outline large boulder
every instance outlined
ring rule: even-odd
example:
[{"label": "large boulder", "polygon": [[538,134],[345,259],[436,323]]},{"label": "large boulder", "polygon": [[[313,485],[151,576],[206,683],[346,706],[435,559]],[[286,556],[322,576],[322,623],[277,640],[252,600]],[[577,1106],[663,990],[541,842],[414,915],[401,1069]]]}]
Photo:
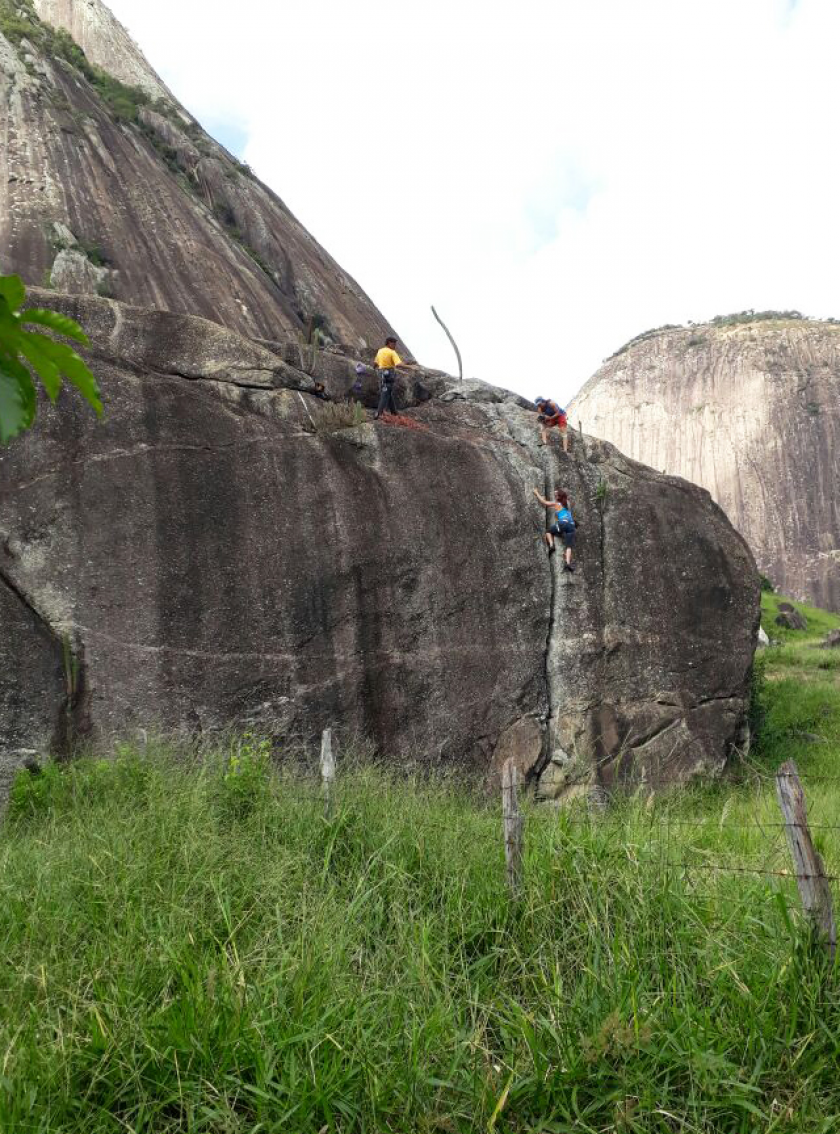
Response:
[{"label": "large boulder", "polygon": [[778,607],[778,612],[774,622],[783,628],[802,631],[807,629],[808,624],[805,616],[790,603],[780,603]]},{"label": "large boulder", "polygon": [[[105,414],[99,423],[73,393],[40,408],[37,427],[2,453],[0,512],[0,742],[7,773],[32,749],[60,748],[72,734],[98,746],[138,730],[218,729],[246,725],[311,739],[329,724],[345,739],[365,735],[388,757],[457,767],[476,780],[492,781],[510,756],[532,780],[545,773],[544,795],[560,796],[590,785],[672,781],[718,773],[744,739],[749,679],[758,626],[760,579],[744,542],[704,490],[628,460],[607,443],[574,436],[570,453],[537,447],[536,415],[505,390],[463,388],[445,376],[417,371],[399,395],[412,429],[381,423],[321,432],[322,403],[309,392],[319,374],[339,397],[354,366],[332,353],[310,352],[301,371],[293,355],[196,318],[130,308],[104,298],[35,296],[78,318],[94,338],[88,357],[104,390]],[[576,573],[568,576],[544,547],[545,516],[531,489],[549,493],[555,484],[565,486],[580,524]]]}]

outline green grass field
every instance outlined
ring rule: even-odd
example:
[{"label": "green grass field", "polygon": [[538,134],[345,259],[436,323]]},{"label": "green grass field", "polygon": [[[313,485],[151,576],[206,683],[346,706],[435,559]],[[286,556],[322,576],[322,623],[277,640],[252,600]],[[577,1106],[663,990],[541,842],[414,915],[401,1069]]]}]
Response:
[{"label": "green grass field", "polygon": [[[399,780],[368,768],[345,771],[334,818],[326,821],[316,784],[271,766],[264,746],[252,739],[193,763],[164,750],[120,751],[112,762],[86,761],[18,779],[0,845],[0,1131],[91,1133],[417,1132],[827,1132],[840,1129],[840,974],[801,924],[770,774],[783,759],[794,757],[803,775],[816,837],[830,868],[839,873],[840,782],[840,669],[812,643],[840,619],[819,613],[807,631],[763,652],[758,668],[755,717],[760,729],[754,749],[730,783],[616,804],[605,813],[528,808],[524,891],[518,903],[507,896],[498,804],[443,785]],[[765,628],[781,639],[772,623],[776,596],[765,596]]]}]

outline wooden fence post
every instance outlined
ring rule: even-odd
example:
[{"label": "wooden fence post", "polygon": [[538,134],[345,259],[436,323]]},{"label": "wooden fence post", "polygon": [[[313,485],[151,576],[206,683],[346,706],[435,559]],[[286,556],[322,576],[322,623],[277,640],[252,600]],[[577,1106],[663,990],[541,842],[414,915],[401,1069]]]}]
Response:
[{"label": "wooden fence post", "polygon": [[334,805],[334,786],[336,774],[336,763],[332,748],[332,732],[331,727],[323,730],[322,734],[320,764],[324,802],[324,811],[327,818],[332,816]]},{"label": "wooden fence post", "polygon": [[833,958],[836,950],[836,928],[830,887],[821,858],[814,847],[808,825],[805,798],[795,762],[787,760],[778,770],[776,777],[777,796],[784,820],[785,829],[793,860],[798,887],[804,910]]},{"label": "wooden fence post", "polygon": [[518,770],[512,757],[505,762],[502,773],[502,794],[503,824],[508,885],[512,895],[518,897],[521,889],[523,844],[523,821],[518,802]]}]

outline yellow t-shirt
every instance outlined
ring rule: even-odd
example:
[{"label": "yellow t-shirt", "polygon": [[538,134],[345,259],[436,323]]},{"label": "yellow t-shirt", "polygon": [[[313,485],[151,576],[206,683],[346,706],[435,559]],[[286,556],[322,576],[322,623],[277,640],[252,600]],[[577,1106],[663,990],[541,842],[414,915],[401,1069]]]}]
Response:
[{"label": "yellow t-shirt", "polygon": [[389,347],[381,347],[377,353],[375,361],[376,368],[381,369],[392,369],[402,364],[402,360],[396,351]]}]

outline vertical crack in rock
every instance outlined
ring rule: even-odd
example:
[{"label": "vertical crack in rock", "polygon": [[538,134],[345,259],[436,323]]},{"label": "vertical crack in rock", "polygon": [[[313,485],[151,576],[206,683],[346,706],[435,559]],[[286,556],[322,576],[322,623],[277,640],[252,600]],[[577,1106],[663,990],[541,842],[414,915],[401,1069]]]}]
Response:
[{"label": "vertical crack in rock", "polygon": [[600,460],[581,446],[579,454],[546,453],[544,463],[546,498],[553,499],[553,486],[560,480],[571,495],[573,511],[583,516],[591,529],[591,539],[572,576],[563,573],[564,549],[560,539],[550,565],[551,595],[544,664],[549,711],[543,757],[534,777],[538,782],[538,793],[542,798],[559,799],[571,792],[593,789],[600,780],[596,735],[592,715],[605,684],[604,663],[604,616],[606,601],[606,527],[598,482],[605,480]]},{"label": "vertical crack in rock", "polygon": [[[600,644],[599,681],[602,687],[606,687],[606,672],[605,630],[607,615],[607,577],[605,512],[608,505],[610,486],[603,466],[598,466],[598,481],[595,492],[599,527],[601,583],[600,596],[599,640]],[[603,803],[606,798],[606,791],[603,781],[603,760],[595,759],[592,793],[589,797],[599,803]]]},{"label": "vertical crack in rock", "polygon": [[[533,780],[538,781],[543,772],[550,762],[555,749],[556,715],[557,698],[555,688],[555,677],[554,668],[551,663],[553,651],[555,626],[557,621],[557,604],[559,599],[556,570],[558,556],[562,551],[556,550],[554,554],[548,558],[548,566],[550,585],[548,620],[544,653],[544,668],[547,704],[547,711],[544,752],[539,764],[533,770]],[[551,470],[551,455],[547,446],[543,452],[544,490],[545,499],[553,499],[553,490]]]}]

